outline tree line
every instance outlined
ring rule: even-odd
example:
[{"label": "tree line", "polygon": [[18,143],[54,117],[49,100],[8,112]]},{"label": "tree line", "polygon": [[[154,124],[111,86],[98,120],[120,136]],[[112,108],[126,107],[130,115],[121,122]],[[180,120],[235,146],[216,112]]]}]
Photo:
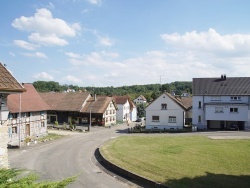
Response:
[{"label": "tree line", "polygon": [[175,82],[162,84],[162,85],[158,84],[136,85],[128,86],[112,87],[114,86],[102,87],[80,87],[76,85],[66,85],[68,84],[61,85],[57,82],[51,81],[37,81],[33,83],[34,86],[38,92],[48,92],[52,91],[57,92],[65,92],[69,89],[73,90],[77,92],[81,90],[82,91],[87,91],[93,94],[105,96],[124,95],[129,95],[132,100],[136,98],[140,95],[142,95],[148,100],[146,101],[150,101],[158,97],[161,93],[165,91],[169,93],[170,93],[174,92],[176,95],[180,95],[185,92],[186,93],[192,94],[192,82],[184,81],[177,81]]}]

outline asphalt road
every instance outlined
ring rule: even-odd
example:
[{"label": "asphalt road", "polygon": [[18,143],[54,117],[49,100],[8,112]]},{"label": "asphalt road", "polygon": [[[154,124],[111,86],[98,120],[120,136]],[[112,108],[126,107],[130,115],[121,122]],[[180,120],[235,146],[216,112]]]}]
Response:
[{"label": "asphalt road", "polygon": [[69,135],[62,139],[58,140],[24,147],[20,149],[9,149],[9,159],[11,168],[24,168],[38,173],[41,179],[52,180],[54,181],[59,180],[76,175],[79,175],[76,181],[68,186],[74,188],[108,188],[112,187],[119,188],[129,187],[129,185],[117,180],[117,178],[111,176],[102,171],[94,164],[95,162],[92,158],[96,148],[105,141],[121,135],[127,135],[127,126],[123,124],[112,127],[111,129],[99,127],[92,128],[90,133],[80,133]]},{"label": "asphalt road", "polygon": [[[111,139],[121,135],[132,136],[140,135],[141,136],[145,134],[127,134],[127,124],[120,124],[109,129],[101,127],[93,127],[90,133],[72,133],[64,138],[54,141],[36,144],[18,149],[9,149],[9,159],[11,168],[24,168],[38,173],[41,179],[52,180],[59,180],[76,175],[79,175],[76,181],[68,186],[71,188],[114,188],[137,187],[130,182],[119,181],[117,177],[109,175],[103,171],[95,164],[96,162],[93,157],[95,149],[108,139]],[[156,134],[146,134],[148,136],[154,135],[165,136],[182,136],[203,135],[213,139],[250,139],[250,132],[236,131],[213,131],[211,132],[176,133],[168,134],[170,133]],[[130,127],[134,125],[131,123]]]}]

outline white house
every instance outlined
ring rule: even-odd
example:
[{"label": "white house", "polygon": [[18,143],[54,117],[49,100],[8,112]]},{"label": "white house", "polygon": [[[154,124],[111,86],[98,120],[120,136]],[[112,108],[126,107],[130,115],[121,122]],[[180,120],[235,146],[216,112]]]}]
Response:
[{"label": "white house", "polygon": [[147,101],[146,98],[142,95],[139,96],[135,99],[133,101],[136,105],[140,104],[144,104],[148,102]]},{"label": "white house", "polygon": [[[188,118],[188,111],[190,110],[190,106],[185,106],[181,99],[182,98],[177,98],[168,93],[164,93],[161,95],[156,99],[145,109],[146,111],[146,129],[160,129],[164,130],[171,129],[182,129],[185,125],[186,121],[185,123],[186,118]],[[191,102],[191,100],[193,99],[189,98]]]},{"label": "white house", "polygon": [[133,112],[131,116],[131,112],[135,109],[132,107],[131,106],[131,102],[128,96],[113,96],[113,98],[118,108],[118,111],[116,113],[116,118],[118,121],[127,122],[133,121],[131,120],[135,118],[133,117],[134,115],[136,119],[135,113]]},{"label": "white house", "polygon": [[226,130],[236,127],[241,130],[245,130],[250,128],[250,77],[226,77],[226,75],[221,75],[221,77],[215,78],[193,78],[193,116],[192,118],[193,126],[197,126],[198,129],[209,129]]}]

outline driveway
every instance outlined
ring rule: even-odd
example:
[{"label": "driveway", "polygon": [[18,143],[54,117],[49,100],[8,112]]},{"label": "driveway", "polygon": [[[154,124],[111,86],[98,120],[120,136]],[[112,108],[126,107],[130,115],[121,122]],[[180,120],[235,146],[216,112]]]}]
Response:
[{"label": "driveway", "polygon": [[79,188],[83,187],[86,188],[108,188],[112,187],[121,188],[128,187],[128,185],[114,177],[108,175],[99,169],[94,163],[96,163],[92,159],[95,149],[105,141],[126,133],[127,128],[125,124],[121,124],[111,128],[93,127],[90,133],[80,133],[72,132],[67,136],[62,139],[49,142],[36,144],[18,149],[9,149],[9,159],[11,168],[24,168],[38,173],[42,179],[51,180],[61,180],[71,176],[78,175],[77,179],[74,183],[69,185],[68,187]]}]

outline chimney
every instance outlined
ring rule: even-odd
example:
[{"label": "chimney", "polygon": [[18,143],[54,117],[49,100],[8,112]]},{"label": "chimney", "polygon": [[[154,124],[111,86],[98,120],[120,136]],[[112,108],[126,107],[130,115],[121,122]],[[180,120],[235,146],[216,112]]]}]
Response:
[{"label": "chimney", "polygon": [[94,101],[96,101],[96,94],[94,94]]},{"label": "chimney", "polygon": [[224,80],[226,80],[226,74],[224,74]]}]

